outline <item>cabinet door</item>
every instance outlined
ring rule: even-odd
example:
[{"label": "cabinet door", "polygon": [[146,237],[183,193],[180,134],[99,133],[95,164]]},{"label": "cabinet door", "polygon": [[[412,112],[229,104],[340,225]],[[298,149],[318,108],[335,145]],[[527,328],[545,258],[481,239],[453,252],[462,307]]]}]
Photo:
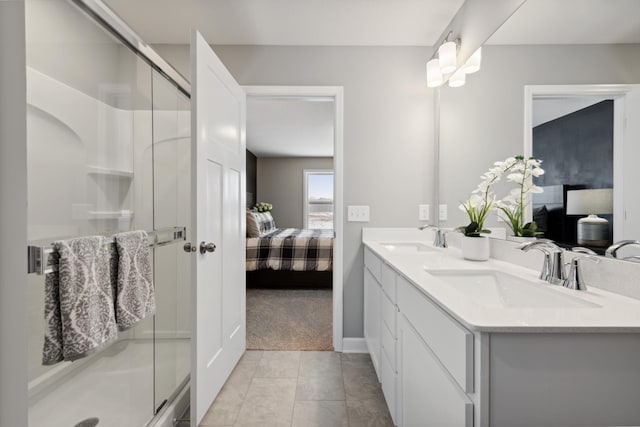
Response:
[{"label": "cabinet door", "polygon": [[398,411],[400,416],[399,425],[403,427],[473,427],[473,404],[437,360],[431,351],[403,315],[399,315],[399,342],[400,350]]},{"label": "cabinet door", "polygon": [[381,315],[380,316],[381,304],[380,300],[381,294],[380,285],[368,269],[364,268],[364,330],[365,340],[377,375],[380,379],[380,369],[381,343],[380,339]]}]

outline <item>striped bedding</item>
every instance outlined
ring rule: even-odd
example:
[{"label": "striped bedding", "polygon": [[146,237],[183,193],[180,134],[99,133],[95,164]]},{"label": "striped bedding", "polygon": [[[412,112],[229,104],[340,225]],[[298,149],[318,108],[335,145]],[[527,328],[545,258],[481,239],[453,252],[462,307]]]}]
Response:
[{"label": "striped bedding", "polygon": [[288,228],[286,229],[278,229],[262,237],[252,237],[246,239],[246,271],[252,271],[266,269],[292,271],[331,271],[333,254],[333,230],[313,230]]}]

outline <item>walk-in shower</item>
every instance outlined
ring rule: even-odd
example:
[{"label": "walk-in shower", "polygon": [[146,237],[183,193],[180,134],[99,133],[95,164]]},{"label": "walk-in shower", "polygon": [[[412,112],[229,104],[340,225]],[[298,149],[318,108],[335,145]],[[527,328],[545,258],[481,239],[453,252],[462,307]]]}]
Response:
[{"label": "walk-in shower", "polygon": [[[28,225],[29,245],[46,248],[53,240],[90,235],[111,235],[120,231],[137,230],[158,231],[190,229],[190,101],[176,85],[74,3],[66,0],[26,0],[28,121]],[[178,233],[152,249],[156,306],[156,315],[119,334],[117,341],[99,353],[73,362],[62,362],[52,366],[42,366],[42,350],[44,335],[44,275],[33,273],[28,275],[29,348],[29,425],[50,427],[97,426],[139,427],[148,424],[188,381],[190,367],[189,258],[184,254]]]}]

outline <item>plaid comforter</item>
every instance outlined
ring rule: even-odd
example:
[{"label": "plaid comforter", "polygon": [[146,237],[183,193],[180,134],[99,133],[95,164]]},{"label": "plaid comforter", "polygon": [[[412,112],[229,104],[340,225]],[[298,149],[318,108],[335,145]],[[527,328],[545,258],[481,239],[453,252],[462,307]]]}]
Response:
[{"label": "plaid comforter", "polygon": [[287,228],[289,229],[277,229],[273,232],[262,237],[246,238],[246,270],[251,271],[265,269],[296,271],[331,271],[333,255],[333,230],[311,230]]}]

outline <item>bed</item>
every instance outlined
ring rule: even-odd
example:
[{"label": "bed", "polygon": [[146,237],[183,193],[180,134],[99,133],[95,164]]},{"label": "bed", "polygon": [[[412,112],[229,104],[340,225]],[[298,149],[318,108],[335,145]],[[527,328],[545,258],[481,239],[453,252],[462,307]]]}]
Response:
[{"label": "bed", "polygon": [[315,230],[288,228],[282,229],[275,228],[275,223],[269,213],[260,213],[247,211],[246,267],[247,275],[247,287],[332,287],[333,251],[333,243],[334,235],[333,230]]}]

